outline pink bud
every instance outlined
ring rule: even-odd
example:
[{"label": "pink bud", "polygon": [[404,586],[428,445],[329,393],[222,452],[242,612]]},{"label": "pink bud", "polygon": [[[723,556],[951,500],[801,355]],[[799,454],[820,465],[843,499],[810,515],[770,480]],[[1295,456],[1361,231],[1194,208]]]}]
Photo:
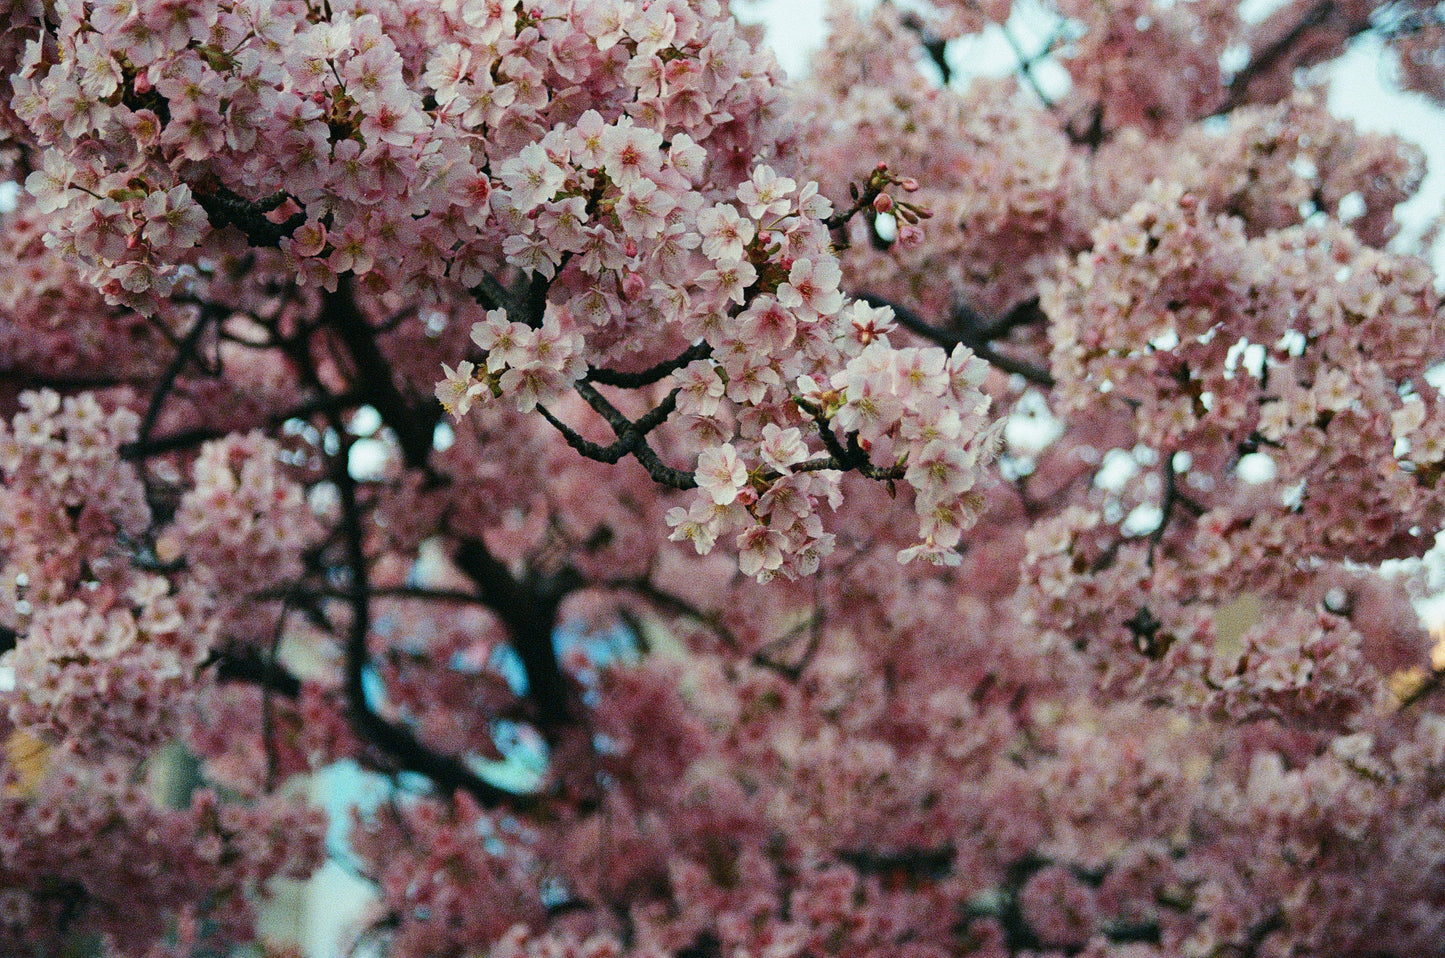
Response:
[{"label": "pink bud", "polygon": [[916,192],[919,188],[919,184],[917,180],[911,177],[906,177],[899,180],[898,183],[902,189],[908,192]]},{"label": "pink bud", "polygon": [[628,272],[625,277],[622,284],[622,291],[625,299],[631,301],[640,295],[646,287],[645,282],[641,276],[635,273]]},{"label": "pink bud", "polygon": [[881,193],[872,201],[872,206],[875,212],[882,214],[890,213],[894,207],[894,202],[891,196],[886,193]]},{"label": "pink bud", "polygon": [[902,222],[897,229],[897,242],[904,248],[912,248],[921,244],[924,237],[922,229],[916,225]]}]

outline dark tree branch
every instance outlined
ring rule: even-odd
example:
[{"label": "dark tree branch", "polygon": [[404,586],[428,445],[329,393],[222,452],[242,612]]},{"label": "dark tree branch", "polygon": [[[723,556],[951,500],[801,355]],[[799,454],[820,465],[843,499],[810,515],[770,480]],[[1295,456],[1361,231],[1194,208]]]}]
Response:
[{"label": "dark tree branch", "polygon": [[[821,646],[823,616],[819,609],[806,621],[791,629],[782,636],[769,642],[757,650],[749,659],[753,665],[774,672],[790,682],[797,683],[813,660]],[[808,639],[796,660],[790,663],[778,657],[793,641],[796,636],[806,628]]]},{"label": "dark tree branch", "polygon": [[214,305],[203,304],[194,322],[184,337],[177,345],[177,352],[153,390],[145,413],[139,426],[137,443],[143,443],[148,440],[167,398],[173,391],[180,375],[191,361],[196,359],[200,341],[206,329],[221,316],[222,310]]},{"label": "dark tree branch", "polygon": [[634,421],[628,419],[589,384],[579,381],[574,387],[611,426],[618,438],[611,444],[606,446],[587,440],[543,406],[537,405],[538,412],[562,434],[567,444],[585,457],[608,464],[614,464],[629,454],[633,455],[659,483],[682,489],[695,487],[695,479],[691,474],[666,466],[645,441],[645,436],[667,419],[675,409],[679,389],[674,389],[655,407]]},{"label": "dark tree branch", "polygon": [[281,207],[289,199],[295,200],[283,191],[259,201],[250,201],[223,186],[209,192],[194,191],[192,195],[205,212],[212,227],[218,230],[231,226],[236,227],[253,247],[276,247],[282,238],[289,237],[307,221],[304,211],[294,214],[281,224],[274,223],[265,215]]},{"label": "dark tree branch", "polygon": [[1043,325],[1047,323],[1047,317],[1041,309],[1039,297],[1034,296],[1018,304],[1002,317],[990,323],[986,322],[980,325],[977,331],[977,339],[988,342],[1006,337],[1013,329],[1028,325]]},{"label": "dark tree branch", "polygon": [[1203,515],[1207,510],[1204,506],[1182,491],[1178,485],[1178,473],[1172,468],[1172,455],[1171,461],[1166,470],[1166,495],[1165,502],[1167,507],[1181,506],[1193,516],[1197,518]]},{"label": "dark tree branch", "polygon": [[90,375],[54,375],[41,371],[18,367],[0,368],[0,383],[14,384],[21,390],[50,389],[63,394],[92,390],[100,390],[123,386],[143,387],[153,381],[150,377]]},{"label": "dark tree branch", "polygon": [[1225,97],[1212,115],[1217,116],[1228,113],[1249,101],[1249,86],[1257,79],[1287,61],[1307,38],[1310,31],[1333,22],[1341,31],[1341,40],[1347,41],[1371,28],[1372,23],[1370,15],[1351,19],[1335,0],[1320,0],[1305,11],[1285,32],[1254,55],[1248,63],[1232,77],[1225,91]]},{"label": "dark tree branch", "polygon": [[633,423],[633,427],[642,435],[646,435],[659,426],[675,411],[680,388],[674,388],[657,406],[642,415]]},{"label": "dark tree branch", "polygon": [[[407,586],[373,587],[370,594],[375,598],[388,598],[473,605],[482,603],[481,598],[474,593],[465,591]],[[321,597],[346,599],[350,595],[348,590],[325,587],[314,588],[294,586],[263,590],[255,594],[257,600],[288,600],[294,603],[314,603]]]},{"label": "dark tree branch", "polygon": [[[405,726],[387,720],[373,710],[366,695],[365,678],[370,659],[368,643],[371,625],[371,591],[361,507],[357,493],[358,484],[349,469],[350,442],[339,410],[330,404],[324,411],[330,428],[340,443],[331,457],[330,477],[339,497],[341,519],[335,531],[343,547],[351,619],[344,643],[344,688],[350,725],[357,737],[376,748],[400,769],[421,774],[443,791],[464,790],[484,807],[506,806],[520,810],[535,806],[538,798],[500,788],[472,771],[462,760],[430,748]],[[334,399],[318,375],[307,341],[291,340],[287,350],[305,382],[320,397]],[[335,308],[355,310],[354,300],[349,306],[339,302]]]},{"label": "dark tree branch", "polygon": [[1437,668],[1432,668],[1417,684],[1400,696],[1397,705],[1397,709],[1403,711],[1425,698],[1445,685],[1445,669]]},{"label": "dark tree branch", "polygon": [[538,404],[537,411],[562,434],[568,445],[585,457],[590,459],[608,464],[614,464],[622,459],[627,451],[619,441],[606,446],[587,440],[548,410],[545,406]]},{"label": "dark tree branch", "polygon": [[1046,94],[1033,68],[1034,59],[1025,55],[1018,42],[1006,25],[1000,25],[1003,33],[1018,61],[1020,72],[1024,78],[1027,85],[1046,109],[1051,111],[1056,109],[1056,105],[1053,99]]},{"label": "dark tree branch", "polygon": [[848,434],[845,442],[837,437],[828,418],[822,410],[801,399],[795,398],[795,402],[813,419],[820,438],[830,456],[809,460],[792,467],[793,472],[809,472],[835,469],[841,471],[855,470],[867,478],[879,481],[895,481],[904,477],[906,470],[901,464],[886,468],[874,465],[860,445],[856,431]]},{"label": "dark tree branch", "polygon": [[[646,435],[663,422],[675,408],[678,390],[674,389],[659,405],[635,421],[629,419],[611,403],[590,383],[581,380],[574,384],[574,389],[607,423],[617,437],[617,442],[607,448],[588,442],[569,429],[564,429],[563,434],[574,448],[586,455],[586,449],[593,449],[608,456],[600,461],[617,462],[626,454],[633,455],[657,483],[678,489],[697,488],[694,474],[667,466],[646,441]],[[561,423],[548,413],[544,413],[556,427]]]},{"label": "dark tree branch", "polygon": [[697,488],[695,474],[667,466],[648,444],[642,441],[633,452],[634,456],[654,480],[660,484],[680,490]]},{"label": "dark tree branch", "polygon": [[[193,448],[207,442],[232,434],[233,430],[200,427],[142,441],[138,440],[120,446],[120,454],[123,459],[134,461],[184,449]],[[269,416],[264,424],[258,424],[255,428],[274,429],[292,419],[307,419],[319,412],[344,409],[361,404],[364,400],[359,393],[354,391],[333,395],[329,395],[300,404],[295,407]]]},{"label": "dark tree branch", "polygon": [[1216,110],[1214,116],[1227,113],[1241,105],[1246,101],[1250,84],[1285,58],[1290,52],[1309,31],[1324,22],[1334,11],[1336,5],[1334,0],[1320,0],[1306,11],[1295,24],[1282,35],[1263,49],[1232,77],[1226,89],[1225,99]]},{"label": "dark tree branch", "polygon": [[530,574],[520,579],[514,577],[506,565],[492,555],[481,538],[462,539],[455,555],[457,566],[477,585],[482,602],[496,614],[508,630],[509,642],[521,660],[527,680],[527,695],[535,707],[539,726],[544,733],[569,721],[573,717],[568,682],[559,662],[555,645],[555,634],[561,601],[583,583],[580,575],[568,566],[551,575]]},{"label": "dark tree branch", "polygon": [[424,412],[408,403],[395,384],[391,365],[376,344],[374,331],[369,327],[356,302],[353,277],[349,274],[339,277],[336,291],[323,294],[321,323],[338,335],[354,365],[353,389],[363,401],[375,408],[383,421],[395,433],[406,465],[413,468],[425,467],[431,454],[435,427],[440,417],[440,407],[434,403],[427,403]]},{"label": "dark tree branch", "polygon": [[201,667],[215,667],[217,681],[223,683],[241,683],[254,685],[289,699],[299,698],[301,688],[301,680],[280,664],[253,648],[239,647],[213,651]]},{"label": "dark tree branch", "polygon": [[935,881],[945,877],[951,872],[956,851],[951,845],[946,844],[936,848],[925,849],[913,848],[892,852],[880,852],[869,849],[841,849],[836,852],[838,858],[862,874],[887,876],[901,874],[914,881],[931,880]]},{"label": "dark tree branch", "polygon": [[489,273],[485,273],[479,285],[468,289],[472,296],[488,310],[502,309],[510,316],[521,316],[522,309],[509,289]]},{"label": "dark tree branch", "polygon": [[948,85],[952,75],[952,69],[946,58],[947,48],[947,40],[934,33],[920,17],[912,13],[908,13],[901,20],[901,25],[917,34],[920,44],[929,58],[940,71],[943,87]]},{"label": "dark tree branch", "polygon": [[1160,504],[1160,519],[1156,526],[1149,534],[1149,561],[1152,566],[1156,546],[1162,541],[1176,507],[1184,508],[1197,518],[1206,511],[1204,507],[1190,497],[1179,488],[1177,473],[1173,465],[1173,454],[1167,452],[1161,453],[1164,491]]},{"label": "dark tree branch", "polygon": [[[370,632],[370,585],[364,546],[364,533],[355,482],[348,470],[349,443],[343,442],[334,458],[333,479],[339,495],[347,564],[352,617],[345,647],[345,669],[344,686],[352,728],[359,738],[376,746],[402,769],[422,774],[444,790],[464,789],[483,807],[509,806],[522,809],[536,803],[534,798],[500,788],[475,774],[460,759],[440,753],[425,745],[408,729],[385,719],[372,710],[365,692],[365,673],[369,660],[368,639]],[[340,435],[344,435],[339,415],[332,413],[333,429]]]},{"label": "dark tree branch", "polygon": [[[524,312],[522,321],[531,327],[539,329],[543,324],[548,293],[551,283],[546,277],[539,273],[534,272],[529,274],[521,300]],[[564,259],[557,269],[558,275],[565,267],[565,257],[571,257],[564,253]]]},{"label": "dark tree branch", "polygon": [[[273,689],[268,685],[262,685],[263,724],[262,734],[267,760],[267,788],[272,791],[276,786],[276,780],[279,761],[274,731],[274,714]],[[283,638],[285,623],[289,608],[288,603],[282,602],[273,632],[271,642],[263,664],[269,668],[277,667],[280,644]]]},{"label": "dark tree branch", "polygon": [[[996,351],[988,341],[981,336],[959,335],[935,327],[909,308],[867,292],[858,294],[856,298],[875,307],[890,307],[900,325],[917,335],[947,349],[961,344],[969,348],[980,358],[1006,372],[1019,375],[1029,381],[1048,388],[1055,386],[1055,380],[1047,370],[1024,361],[1011,358]],[[1017,325],[1035,320],[1021,318],[1014,322],[1012,312],[1002,321],[983,328],[990,329],[1001,326],[1005,321]]]},{"label": "dark tree branch", "polygon": [[583,380],[601,385],[623,388],[639,388],[659,381],[672,373],[685,367],[695,360],[706,358],[712,354],[712,346],[705,341],[699,341],[672,359],[661,362],[647,369],[632,373],[617,372],[609,369],[597,367],[589,368]]},{"label": "dark tree branch", "polygon": [[608,588],[629,591],[644,599],[662,611],[696,621],[714,633],[725,646],[735,651],[742,648],[737,638],[716,613],[706,612],[681,597],[661,589],[644,576],[634,578],[610,581],[603,584]]}]

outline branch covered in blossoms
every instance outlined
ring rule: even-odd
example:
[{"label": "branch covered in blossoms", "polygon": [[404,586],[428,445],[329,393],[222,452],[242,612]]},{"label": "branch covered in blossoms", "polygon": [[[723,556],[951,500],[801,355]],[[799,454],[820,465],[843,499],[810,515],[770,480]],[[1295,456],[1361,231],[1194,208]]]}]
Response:
[{"label": "branch covered in blossoms", "polygon": [[232,226],[241,231],[250,245],[256,247],[270,247],[278,245],[281,239],[290,238],[307,220],[305,211],[297,211],[278,224],[268,217],[292,199],[286,193],[280,192],[259,201],[248,201],[223,186],[210,193],[205,192],[193,194],[194,199],[205,211],[210,225],[217,230]]},{"label": "branch covered in blossoms", "polygon": [[[394,958],[874,958],[1436,954],[1445,935],[1445,650],[1411,605],[1442,582],[1432,545],[1445,519],[1445,413],[1437,383],[1445,326],[1427,249],[1394,215],[1425,175],[1420,150],[1336,116],[1315,71],[1365,31],[1393,58],[1382,72],[1441,101],[1441,15],[1426,0],[1289,0],[1257,22],[1229,1],[940,0],[836,10],[809,74],[793,83],[718,0],[50,0],[12,5],[0,39],[0,180],[9,181],[0,240],[0,954],[151,958],[290,953],[277,905],[329,855],[357,876],[369,899],[349,944]],[[330,825],[305,801],[342,769],[380,794]],[[986,77],[956,68],[989,32],[1013,45],[1015,75]]]}]

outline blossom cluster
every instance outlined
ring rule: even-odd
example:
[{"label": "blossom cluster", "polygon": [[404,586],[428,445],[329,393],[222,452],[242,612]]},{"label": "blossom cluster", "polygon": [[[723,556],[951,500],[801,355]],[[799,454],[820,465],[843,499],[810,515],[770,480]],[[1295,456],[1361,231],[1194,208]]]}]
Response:
[{"label": "blossom cluster", "polygon": [[[657,3],[638,19],[606,4],[468,2],[404,5],[343,4],[316,18],[305,4],[220,0],[188,5],[179,16],[168,3],[98,4],[77,0],[56,5],[52,18],[14,24],[31,39],[11,68],[18,137],[49,150],[26,184],[45,209],[62,213],[47,242],[79,264],[110,298],[150,311],[186,274],[178,266],[236,248],[237,235],[213,230],[230,222],[281,244],[295,270],[327,284],[350,272],[381,288],[436,295],[440,287],[473,286],[500,264],[511,211],[491,203],[489,169],[524,176],[544,131],[576,119],[592,104],[612,121],[637,118],[639,135],[713,136],[719,154],[754,155],[762,146],[754,116],[770,108],[766,61],[753,54],[715,4]],[[726,169],[695,152],[696,173],[727,181]],[[512,258],[543,256],[513,236]]]},{"label": "blossom cluster", "polygon": [[[979,79],[965,88],[939,85],[917,56],[920,38],[905,25],[902,11],[883,4],[865,13],[841,8],[800,101],[807,110],[812,165],[834,200],[842,203],[844,184],[862,176],[877,156],[910,173],[920,185],[915,199],[934,215],[926,222],[912,227],[890,211],[871,210],[848,225],[849,247],[839,255],[856,287],[908,304],[927,317],[941,320],[962,303],[988,316],[1000,315],[1031,296],[1040,277],[1048,274],[1055,253],[1078,246],[1096,216],[1091,156],[1071,144],[1052,116],[1020,95],[1012,83]],[[966,4],[972,14],[987,5]],[[1101,162],[1098,177],[1111,168]]]},{"label": "blossom cluster", "polygon": [[[1053,320],[1053,367],[1063,400],[1074,409],[1100,400],[1131,404],[1140,437],[1155,447],[1217,463],[1244,442],[1267,443],[1280,499],[1273,511],[1285,538],[1308,545],[1311,554],[1362,561],[1423,552],[1429,543],[1410,530],[1432,525],[1444,505],[1429,478],[1438,466],[1428,441],[1396,456],[1393,416],[1408,407],[1431,403],[1409,379],[1441,352],[1445,334],[1436,315],[1428,269],[1417,259],[1373,251],[1342,227],[1298,227],[1249,241],[1236,219],[1210,216],[1194,195],[1160,185],[1119,220],[1105,221],[1093,231],[1094,247],[1045,292],[1044,305]],[[1239,524],[1236,513],[1220,519],[1226,528]]]},{"label": "blossom cluster", "polygon": [[15,198],[16,209],[7,214],[5,231],[0,241],[0,347],[11,369],[34,370],[83,379],[93,376],[98,369],[160,370],[161,338],[140,316],[111,309],[96,288],[81,281],[77,270],[46,245],[44,239],[58,213],[40,213],[33,198],[23,192]]},{"label": "blossom cluster", "polygon": [[[0,800],[0,944],[12,955],[55,954],[67,946],[68,935],[77,931],[103,937],[112,955],[144,955],[171,930],[179,934],[178,952],[254,938],[255,902],[272,878],[297,878],[310,873],[321,861],[324,824],[318,812],[285,798],[269,797],[251,807],[221,802],[214,791],[199,790],[182,809],[159,808],[125,763],[110,762],[88,767],[56,766],[26,795],[5,794]],[[210,901],[194,900],[198,886],[216,890]]]},{"label": "blossom cluster", "polygon": [[116,540],[140,537],[151,517],[136,470],[117,458],[119,444],[134,438],[137,420],[127,409],[109,413],[91,396],[62,398],[53,392],[25,393],[24,408],[0,428],[5,487],[0,489],[6,520],[0,531],[0,555],[4,561],[4,623],[24,637],[3,659],[14,670],[20,693],[8,703],[11,722],[35,729],[81,754],[143,753],[168,737],[176,715],[192,694],[194,673],[207,652],[213,629],[197,592],[176,593],[162,577],[134,574]]},{"label": "blossom cluster", "polygon": [[[801,187],[769,166],[737,167],[787,149],[783,139],[764,149],[774,95],[766,89],[767,61],[750,52],[715,5],[652,4],[630,18],[594,5],[522,9],[510,4],[441,4],[400,23],[386,9],[338,9],[313,23],[298,7],[209,2],[174,18],[145,4],[98,9],[78,0],[61,5],[21,57],[14,82],[19,134],[50,150],[26,183],[41,213],[54,214],[46,240],[114,299],[153,312],[199,257],[235,251],[237,234],[213,228],[234,224],[250,243],[269,233],[301,276],[333,287],[341,274],[359,275],[371,290],[436,297],[461,287],[488,298],[497,272],[510,265],[549,295],[535,317],[501,301],[472,336],[486,356],[484,379],[470,358],[450,367],[437,393],[460,413],[478,396],[506,394],[524,410],[552,403],[592,365],[663,356],[705,339],[728,380],[728,401],[758,409],[736,437],[717,414],[699,413],[692,424],[706,449],[757,438],[764,419],[786,428],[808,426],[789,398],[800,375],[826,383],[860,342],[850,347],[824,218],[832,211],[813,184]],[[829,549],[811,505],[819,493],[789,479],[797,520],[751,527],[749,571],[767,575],[781,568],[781,545],[815,558]],[[926,552],[939,558],[969,520],[930,491],[921,500]],[[768,361],[746,336],[752,332],[806,360],[792,369]]]},{"label": "blossom cluster", "polygon": [[[591,112],[573,129],[560,127],[499,172],[509,195],[519,204],[516,236],[536,233],[535,249],[555,251],[556,262],[514,261],[514,265],[548,276],[568,256],[567,268],[592,280],[562,307],[550,301],[536,330],[495,309],[472,327],[472,340],[485,352],[485,372],[464,360],[436,390],[458,416],[480,401],[506,396],[524,411],[557,397],[588,370],[578,352],[606,358],[616,355],[616,301],[600,290],[615,281],[620,296],[637,295],[651,274],[651,293],[667,304],[652,335],[680,349],[690,341],[707,343],[711,353],[673,374],[677,407],[688,433],[699,446],[696,480],[700,490],[691,507],[672,512],[669,522],[704,554],[722,533],[735,533],[743,571],[758,577],[812,572],[832,544],[816,513],[819,500],[835,498],[837,485],[812,461],[841,430],[871,464],[915,485],[924,542],[919,551],[942,562],[974,517],[967,496],[990,455],[986,399],[979,390],[986,367],[965,349],[949,357],[937,348],[895,350],[888,344],[889,312],[844,300],[822,220],[832,211],[813,183],[801,185],[761,165],[737,188],[734,202],[704,207],[699,193],[688,190],[686,145],[675,140],[665,153],[657,135],[639,138],[629,122],[608,128]],[[615,253],[587,245],[581,227],[607,207],[612,210],[592,232]],[[656,339],[619,344],[623,353],[656,349]]]},{"label": "blossom cluster", "polygon": [[195,602],[171,595],[165,581],[155,577],[109,603],[93,597],[40,608],[29,619],[24,639],[3,661],[13,670],[19,693],[9,703],[10,721],[54,740],[80,755],[144,755],[173,738],[179,714],[191,705],[195,691],[194,677],[209,652],[216,625]]},{"label": "blossom cluster", "polygon": [[0,490],[0,555],[4,558],[2,620],[14,629],[35,610],[73,598],[83,583],[106,584],[123,592],[130,573],[116,548],[117,536],[140,537],[150,521],[150,512],[136,468],[118,458],[118,447],[134,438],[139,418],[126,408],[108,412],[91,394],[63,398],[52,390],[21,394],[22,409],[0,427],[0,470],[6,482]]},{"label": "blossom cluster", "polygon": [[1083,109],[1097,110],[1104,128],[1134,126],[1152,134],[1169,133],[1207,114],[1218,104],[1222,85],[1220,59],[1211,54],[1237,38],[1241,31],[1237,4],[1212,0],[1181,5],[1167,5],[1149,0],[1130,0],[1107,9],[1077,0],[1059,3],[1060,14],[1083,21],[1087,28],[1061,59],[1073,82],[1069,100]]},{"label": "blossom cluster", "polygon": [[283,587],[302,575],[302,552],[319,538],[320,526],[301,486],[285,474],[277,444],[257,433],[239,434],[202,446],[191,467],[192,484],[181,497],[171,523],[156,545],[162,559],[186,558],[188,579],[207,592],[230,597],[230,601],[208,611],[214,627],[226,636],[256,643],[271,633],[272,625],[256,598],[264,589]]}]

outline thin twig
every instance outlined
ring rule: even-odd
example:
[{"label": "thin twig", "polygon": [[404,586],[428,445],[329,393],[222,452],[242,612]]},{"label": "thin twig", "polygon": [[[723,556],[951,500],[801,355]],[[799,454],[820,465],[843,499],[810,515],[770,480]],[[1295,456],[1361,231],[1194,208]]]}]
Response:
[{"label": "thin twig", "polygon": [[1020,72],[1029,87],[1045,108],[1051,111],[1056,110],[1056,104],[1044,91],[1033,69],[1035,58],[1028,56],[1006,24],[1000,23],[999,29],[1016,57]]}]

